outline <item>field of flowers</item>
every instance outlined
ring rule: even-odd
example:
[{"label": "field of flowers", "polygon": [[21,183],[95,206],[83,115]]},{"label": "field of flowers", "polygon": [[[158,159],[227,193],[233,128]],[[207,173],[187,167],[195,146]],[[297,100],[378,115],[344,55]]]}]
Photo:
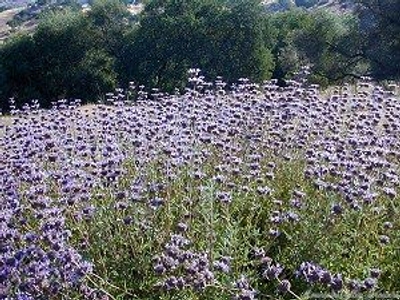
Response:
[{"label": "field of flowers", "polygon": [[51,110],[40,110],[35,103],[13,112],[0,130],[0,299],[205,299],[396,299],[400,299],[400,131],[398,87],[388,91],[365,81],[355,87],[341,86],[322,96],[317,86],[303,86],[293,81],[285,88],[279,88],[274,80],[258,86],[244,79],[229,88],[220,80],[210,84],[195,74],[185,95],[148,94],[138,87],[108,95],[107,103],[85,108],[74,102],[61,101]]}]

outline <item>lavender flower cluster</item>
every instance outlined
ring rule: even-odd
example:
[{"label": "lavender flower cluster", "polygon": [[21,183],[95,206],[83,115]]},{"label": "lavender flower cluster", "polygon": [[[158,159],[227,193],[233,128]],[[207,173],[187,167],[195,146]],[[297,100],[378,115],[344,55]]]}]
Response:
[{"label": "lavender flower cluster", "polygon": [[[190,287],[198,291],[204,290],[207,285],[212,285],[215,279],[210,260],[206,252],[199,252],[190,250],[185,248],[190,245],[190,241],[180,234],[173,234],[171,237],[170,242],[165,245],[163,253],[161,255],[154,258],[154,271],[160,275],[169,275],[162,281],[157,283],[156,286],[161,287],[167,291],[175,289],[182,289],[186,287]],[[177,276],[173,275],[175,272],[180,275]]]},{"label": "lavender flower cluster", "polygon": [[371,291],[377,287],[378,279],[380,275],[380,269],[374,269],[370,270],[370,276],[363,280],[349,279],[345,282],[341,274],[333,274],[319,265],[312,262],[303,262],[299,268],[296,272],[296,276],[303,278],[307,282],[312,284],[316,284],[318,283],[326,286],[333,290],[333,291],[338,292],[345,288],[345,284],[347,285],[348,289],[351,293],[357,293],[367,291]]},{"label": "lavender flower cluster", "polygon": [[[81,279],[87,274],[91,272],[92,267],[91,263],[84,261],[80,254],[68,243],[71,234],[65,225],[65,220],[60,209],[52,205],[52,200],[44,196],[40,186],[31,190],[25,195],[17,190],[18,184],[13,175],[3,170],[0,190],[2,209],[0,213],[0,299],[37,299],[41,297],[51,298],[73,288],[81,287]],[[22,201],[25,196],[27,201]],[[34,218],[34,223],[29,218]]]}]

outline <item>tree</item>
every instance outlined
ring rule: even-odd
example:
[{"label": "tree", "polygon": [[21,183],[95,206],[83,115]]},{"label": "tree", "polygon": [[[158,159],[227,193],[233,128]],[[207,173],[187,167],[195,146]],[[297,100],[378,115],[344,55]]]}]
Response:
[{"label": "tree", "polygon": [[2,75],[0,85],[1,109],[4,110],[8,109],[8,99],[15,96],[17,104],[21,104],[25,98],[36,98],[40,96],[36,88],[36,73],[38,52],[36,50],[34,42],[32,37],[26,34],[21,34],[13,37],[6,42],[0,49],[0,68]]},{"label": "tree", "polygon": [[306,11],[298,9],[293,9],[291,10],[270,15],[266,19],[269,28],[268,32],[273,32],[272,50],[275,61],[275,68],[272,77],[281,81],[289,78],[298,70],[301,65],[305,63],[301,58],[299,51],[294,41],[298,31],[307,26],[307,24],[311,22],[311,17]]},{"label": "tree", "polygon": [[127,31],[129,27],[129,22],[130,14],[125,4],[119,0],[96,0],[93,1],[90,9],[87,14],[88,20],[90,24],[91,30],[97,43],[97,47],[105,50],[112,56],[117,56],[124,42],[124,35]]},{"label": "tree", "polygon": [[218,75],[222,75],[227,81],[234,81],[241,77],[248,77],[253,80],[260,81],[269,77],[273,67],[272,56],[263,41],[263,34],[262,11],[259,1],[247,0],[228,1],[224,0],[215,1],[211,0],[169,0],[165,1],[153,0],[148,3],[140,20],[140,24],[127,51],[132,62],[127,65],[137,64],[131,71],[132,77],[138,81],[153,86],[157,86],[171,90],[175,87],[183,87],[186,82],[186,72],[189,67],[196,67],[202,69],[205,75],[211,79]]},{"label": "tree", "polygon": [[356,11],[358,17],[360,21],[360,29],[363,39],[363,54],[370,62],[372,75],[379,79],[396,79],[400,78],[400,0],[358,0],[358,7]]},{"label": "tree", "polygon": [[70,93],[70,97],[94,101],[101,95],[107,92],[112,91],[116,88],[117,80],[117,75],[114,69],[114,60],[105,50],[95,49],[91,49],[85,53],[85,55],[78,65],[71,81],[74,83],[71,87]]},{"label": "tree", "polygon": [[359,50],[359,42],[358,27],[355,18],[351,15],[338,15],[334,13],[326,11],[316,11],[311,15],[312,19],[304,27],[297,31],[294,40],[297,48],[304,57],[311,65],[311,70],[315,77],[325,81],[327,84],[342,80],[348,77],[357,77],[361,75],[356,71],[359,64],[362,60],[362,56]]},{"label": "tree", "polygon": [[[115,33],[111,27],[110,21],[115,17],[114,28],[119,24],[117,12],[110,9],[107,14],[98,8],[89,18],[82,13],[68,10],[49,14],[40,24],[34,35],[34,39],[40,54],[40,76],[43,88],[40,92],[47,101],[59,98],[79,98],[85,101],[94,101],[101,95],[114,89],[117,83],[114,65],[115,59],[110,51],[114,46],[110,31]],[[99,43],[98,36],[104,37],[105,40]]]},{"label": "tree", "polygon": [[273,66],[273,58],[271,52],[266,46],[264,42],[263,22],[264,14],[259,1],[237,0],[228,2],[229,11],[226,15],[222,28],[225,40],[228,44],[226,53],[221,53],[220,57],[223,61],[224,75],[228,81],[234,81],[241,77],[248,77],[253,80],[259,82],[271,77]]},{"label": "tree", "polygon": [[0,67],[2,74],[0,80],[2,107],[6,109],[8,98],[15,97],[17,105],[21,105],[31,99],[38,99],[41,106],[48,107],[54,101],[61,98],[81,98],[83,102],[94,101],[101,95],[114,89],[117,84],[117,75],[115,71],[115,57],[111,55],[109,49],[97,40],[97,30],[101,32],[100,28],[92,26],[91,20],[82,12],[69,9],[63,9],[55,11],[48,11],[42,18],[35,32],[31,35],[21,35],[11,39],[0,47]]},{"label": "tree", "polygon": [[56,12],[51,11],[46,14],[40,22],[36,31],[33,36],[37,51],[40,55],[38,58],[38,74],[37,78],[38,88],[45,101],[50,102],[60,98],[68,97],[72,83],[71,79],[76,71],[76,68],[84,57],[86,52],[91,48],[93,44],[90,33],[88,31],[88,23],[83,13],[74,11],[65,8],[64,10]]},{"label": "tree", "polygon": [[297,71],[300,66],[311,65],[312,81],[327,85],[362,75],[366,72],[361,68],[364,62],[362,54],[360,50],[360,36],[358,32],[358,22],[351,14],[345,15],[338,15],[332,12],[322,10],[318,10],[310,13],[303,10],[296,10],[298,9],[278,14],[272,17],[272,23],[275,27],[277,31],[277,41],[273,50],[276,61],[276,67],[274,73],[274,77],[281,79],[290,78],[293,73]]}]

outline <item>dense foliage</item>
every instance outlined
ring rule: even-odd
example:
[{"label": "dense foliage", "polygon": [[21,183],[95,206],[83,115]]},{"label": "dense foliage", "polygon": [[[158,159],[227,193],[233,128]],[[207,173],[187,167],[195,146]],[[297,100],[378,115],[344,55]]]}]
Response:
[{"label": "dense foliage", "polygon": [[234,81],[242,77],[246,77],[256,81],[261,81],[269,78],[273,67],[272,55],[263,43],[263,15],[260,9],[259,1],[203,1],[152,1],[145,7],[139,27],[133,40],[133,46],[128,56],[129,64],[136,67],[131,76],[141,82],[166,88],[171,91],[175,87],[183,87],[186,83],[186,74],[189,67],[198,67],[205,71],[205,75],[210,78],[220,75],[229,81]]},{"label": "dense foliage", "polygon": [[276,14],[269,19],[277,34],[275,43],[273,45],[273,52],[276,58],[276,67],[274,71],[273,77],[280,79],[288,77],[302,65],[309,65],[311,68],[312,79],[314,82],[327,85],[347,79],[357,77],[365,71],[362,67],[364,62],[363,58],[358,51],[358,44],[357,21],[355,17],[350,14],[340,16],[331,12],[321,11],[316,11],[312,13],[301,10],[293,10]]},{"label": "dense foliage", "polygon": [[385,0],[381,1],[371,0],[359,0],[360,4],[357,12],[359,16],[361,25],[360,30],[363,38],[362,49],[364,55],[370,61],[372,74],[375,77],[380,79],[395,78],[400,78],[400,0]]},{"label": "dense foliage", "polygon": [[35,104],[0,120],[0,159],[0,299],[96,299],[185,300],[320,299],[371,299],[396,298],[400,289],[400,212],[399,189],[400,181],[399,86],[392,86],[392,92],[365,82],[356,85],[356,90],[344,85],[333,89],[330,95],[322,96],[316,87],[305,87],[294,81],[287,88],[279,88],[274,80],[259,86],[243,80],[228,89],[223,82],[207,83],[200,77],[192,77],[191,86],[183,96],[149,95],[139,89],[109,95],[108,105],[79,106],[79,102],[69,103],[62,101],[52,110],[40,110]]},{"label": "dense foliage", "polygon": [[50,9],[43,13],[38,27],[32,35],[21,34],[9,39],[0,49],[0,90],[1,108],[7,108],[9,97],[15,97],[18,105],[36,97],[44,107],[61,98],[80,98],[85,102],[96,101],[106,93],[118,86],[127,87],[131,80],[145,85],[149,88],[156,87],[172,93],[176,87],[181,90],[187,83],[186,71],[192,66],[202,69],[206,78],[211,79],[221,76],[229,83],[244,77],[259,83],[272,77],[278,79],[280,84],[284,83],[283,79],[291,78],[304,64],[310,67],[310,80],[325,86],[369,74],[378,79],[399,79],[399,0],[374,1],[370,0],[359,0],[358,9],[353,13],[339,14],[322,9],[310,11],[293,8],[283,12],[268,13],[258,0],[223,0],[145,1],[144,10],[138,16],[129,13],[125,4],[119,0],[94,0],[89,11],[83,12],[75,7]]},{"label": "dense foliage", "polygon": [[7,97],[15,97],[18,104],[30,99],[41,99],[42,106],[48,106],[59,98],[80,98],[89,99],[95,95],[99,95],[115,88],[117,75],[114,69],[114,59],[102,41],[103,35],[98,34],[101,30],[100,25],[93,31],[92,24],[97,20],[89,16],[84,16],[82,12],[68,9],[60,11],[51,11],[46,14],[32,36],[26,34],[18,35],[7,42],[1,49],[1,68],[4,75],[1,84],[1,94],[3,107],[7,105]]}]

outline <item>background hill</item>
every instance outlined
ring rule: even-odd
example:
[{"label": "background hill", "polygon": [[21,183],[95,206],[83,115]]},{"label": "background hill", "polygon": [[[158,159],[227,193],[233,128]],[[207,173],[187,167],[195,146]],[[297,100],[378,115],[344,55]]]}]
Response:
[{"label": "background hill", "polygon": [[32,4],[36,1],[32,0],[1,0],[0,3],[0,7],[14,8],[19,7],[28,6],[26,5]]},{"label": "background hill", "polygon": [[275,0],[271,1],[264,1],[263,3],[268,11],[275,12],[279,12],[294,8],[295,7],[303,8],[309,10],[328,9],[334,11],[338,13],[344,13],[353,11],[355,7],[354,1],[350,0]]}]

